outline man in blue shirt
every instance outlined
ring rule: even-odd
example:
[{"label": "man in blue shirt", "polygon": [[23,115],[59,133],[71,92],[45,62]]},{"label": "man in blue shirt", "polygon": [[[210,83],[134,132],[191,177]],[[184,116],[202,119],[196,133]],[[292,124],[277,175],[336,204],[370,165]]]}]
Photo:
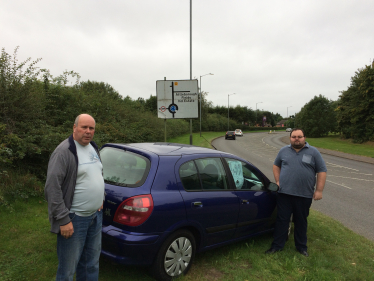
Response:
[{"label": "man in blue shirt", "polygon": [[273,166],[273,172],[276,182],[280,187],[277,198],[277,218],[274,235],[274,240],[270,249],[264,253],[271,254],[282,250],[288,237],[288,230],[291,214],[293,214],[293,219],[295,228],[294,233],[294,237],[296,249],[304,256],[309,256],[307,249],[307,219],[312,200],[318,200],[322,199],[322,194],[326,180],[326,173],[327,171],[325,163],[321,155],[317,149],[309,145],[305,140],[305,134],[302,129],[294,128],[290,134],[290,140],[291,144],[280,149]]}]

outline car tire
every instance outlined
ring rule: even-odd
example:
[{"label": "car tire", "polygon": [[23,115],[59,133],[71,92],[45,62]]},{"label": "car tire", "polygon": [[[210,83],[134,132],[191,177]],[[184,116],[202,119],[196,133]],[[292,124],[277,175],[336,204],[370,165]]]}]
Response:
[{"label": "car tire", "polygon": [[157,280],[172,280],[182,275],[187,273],[190,268],[194,258],[196,246],[195,239],[191,232],[184,230],[179,230],[168,237],[162,245],[151,268],[151,275]]}]

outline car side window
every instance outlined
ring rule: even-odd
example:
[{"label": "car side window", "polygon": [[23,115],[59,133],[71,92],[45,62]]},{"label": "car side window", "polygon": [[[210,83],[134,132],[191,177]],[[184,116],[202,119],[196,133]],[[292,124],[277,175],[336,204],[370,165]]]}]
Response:
[{"label": "car side window", "polygon": [[225,190],[229,189],[228,179],[226,174],[222,163],[220,158],[204,158],[195,160],[198,169],[202,184],[203,190]]},{"label": "car side window", "polygon": [[179,172],[180,176],[183,186],[186,190],[192,191],[201,190],[201,186],[200,181],[195,163],[193,162],[195,161],[190,161],[185,163],[180,167]]},{"label": "car side window", "polygon": [[259,191],[265,189],[261,179],[253,172],[253,168],[248,164],[244,162],[237,160],[238,159],[225,158],[225,160],[228,165],[234,180],[236,190],[248,190]]}]

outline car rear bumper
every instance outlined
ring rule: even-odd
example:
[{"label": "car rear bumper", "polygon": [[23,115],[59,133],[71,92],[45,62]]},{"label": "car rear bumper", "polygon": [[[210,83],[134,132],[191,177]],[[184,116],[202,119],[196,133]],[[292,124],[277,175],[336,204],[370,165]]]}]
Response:
[{"label": "car rear bumper", "polygon": [[151,265],[155,257],[160,246],[156,244],[161,243],[159,234],[145,234],[141,233],[127,232],[109,225],[108,227],[103,227],[102,234],[102,246],[101,255],[114,261],[117,263],[131,265]]}]

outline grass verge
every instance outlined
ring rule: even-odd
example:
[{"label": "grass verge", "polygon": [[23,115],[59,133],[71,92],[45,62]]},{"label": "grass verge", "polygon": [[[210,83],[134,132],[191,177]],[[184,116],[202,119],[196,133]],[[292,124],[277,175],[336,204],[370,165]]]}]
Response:
[{"label": "grass verge", "polygon": [[331,136],[320,138],[306,138],[307,142],[316,147],[328,149],[352,154],[370,157],[374,158],[374,142],[369,142],[361,144],[354,143],[350,140],[345,139],[341,139],[339,135],[331,135]]},{"label": "grass verge", "polygon": [[[263,254],[270,246],[273,237],[269,234],[249,239],[197,255],[190,272],[177,280],[183,281],[210,280],[374,280],[374,243],[354,233],[332,219],[316,211],[311,210],[308,226],[308,241],[310,257],[306,258],[296,252],[292,235],[283,251],[270,256]],[[56,236],[50,233],[47,215],[47,203],[42,199],[34,197],[26,200],[17,200],[14,204],[14,212],[6,212],[4,206],[0,206],[0,280],[54,280],[57,267]],[[110,281],[125,280],[131,281],[154,280],[146,274],[146,268],[140,267],[119,265],[102,258],[100,262],[100,280]]]},{"label": "grass verge", "polygon": [[[283,251],[270,256],[265,255],[264,251],[269,248],[272,238],[270,234],[249,239],[197,255],[189,274],[178,279],[182,281],[203,280],[347,280],[374,280],[374,243],[363,237],[358,235],[346,228],[340,223],[316,211],[311,210],[308,222],[308,242],[310,257],[306,258],[295,251],[292,235]],[[58,264],[56,250],[56,236],[50,233],[47,210],[47,204],[42,198],[31,195],[26,197],[22,187],[17,189],[17,199],[12,201],[12,209],[4,204],[0,204],[0,280],[54,280]],[[100,280],[106,281],[123,280],[153,280],[143,267],[125,266],[115,264],[105,259],[100,259]],[[223,136],[225,132],[211,133],[193,134],[193,144],[205,147],[210,147],[210,141],[219,136]],[[179,137],[168,141],[189,144],[189,135]],[[26,185],[35,184],[34,180],[25,180]]]}]

